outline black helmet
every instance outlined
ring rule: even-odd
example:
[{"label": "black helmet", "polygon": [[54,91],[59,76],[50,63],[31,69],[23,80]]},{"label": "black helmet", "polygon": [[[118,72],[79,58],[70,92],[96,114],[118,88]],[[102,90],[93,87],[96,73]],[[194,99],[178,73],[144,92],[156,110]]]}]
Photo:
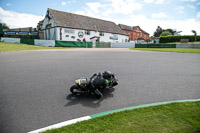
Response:
[{"label": "black helmet", "polygon": [[110,79],[112,75],[113,74],[109,71],[104,71],[103,76],[105,79]]}]

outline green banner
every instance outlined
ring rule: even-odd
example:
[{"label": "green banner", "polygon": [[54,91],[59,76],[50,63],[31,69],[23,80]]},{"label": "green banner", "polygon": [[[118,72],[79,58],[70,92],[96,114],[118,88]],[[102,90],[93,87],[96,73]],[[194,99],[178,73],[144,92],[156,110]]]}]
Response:
[{"label": "green banner", "polygon": [[135,44],[135,48],[176,48],[176,44]]},{"label": "green banner", "polygon": [[20,41],[20,43],[27,44],[34,45],[34,39],[21,38]]},{"label": "green banner", "polygon": [[67,41],[57,41],[56,39],[55,43],[55,47],[79,47],[92,48],[92,42],[81,42]]}]

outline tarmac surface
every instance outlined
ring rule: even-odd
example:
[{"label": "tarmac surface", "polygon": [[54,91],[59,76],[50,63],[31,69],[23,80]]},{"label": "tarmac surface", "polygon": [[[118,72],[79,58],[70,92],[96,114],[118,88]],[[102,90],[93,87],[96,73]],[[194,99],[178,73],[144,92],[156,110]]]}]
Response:
[{"label": "tarmac surface", "polygon": [[[122,49],[118,48],[114,49],[78,49],[56,50],[19,51],[11,52],[0,52],[0,133],[21,133],[31,131],[68,120],[93,114],[110,110],[132,106],[167,101],[189,99],[200,99],[200,54],[186,53],[155,52],[145,51],[135,51],[127,49]],[[95,73],[104,71],[105,70],[109,70],[115,73],[119,79],[119,85],[113,89],[104,91],[104,97],[99,100],[92,96],[88,95],[73,96],[68,89],[73,85],[75,80],[81,77],[90,77]]]}]

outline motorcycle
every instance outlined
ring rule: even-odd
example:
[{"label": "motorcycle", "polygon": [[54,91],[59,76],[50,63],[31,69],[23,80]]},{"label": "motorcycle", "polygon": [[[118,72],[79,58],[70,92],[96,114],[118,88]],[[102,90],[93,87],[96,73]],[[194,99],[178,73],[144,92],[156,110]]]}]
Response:
[{"label": "motorcycle", "polygon": [[95,74],[90,78],[86,78],[82,77],[76,80],[75,79],[75,83],[70,89],[71,93],[74,94],[84,94],[82,93],[89,94],[93,94],[98,98],[102,97],[102,95],[99,91],[99,90],[103,91],[101,90],[108,88],[112,88],[117,85],[118,85],[118,79],[116,75],[114,73],[110,80],[106,80],[106,82],[109,84],[105,87],[100,88],[96,89],[92,89],[94,88],[93,82],[95,78],[96,75]]}]

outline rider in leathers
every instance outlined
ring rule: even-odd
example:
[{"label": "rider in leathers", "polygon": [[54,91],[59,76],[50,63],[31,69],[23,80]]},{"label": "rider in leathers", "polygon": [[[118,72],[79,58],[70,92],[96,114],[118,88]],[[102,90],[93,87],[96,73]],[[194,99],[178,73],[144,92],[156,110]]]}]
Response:
[{"label": "rider in leathers", "polygon": [[97,96],[99,98],[103,97],[103,94],[98,90],[100,89],[109,88],[109,87],[117,85],[119,83],[112,83],[112,78],[116,78],[114,74],[109,71],[103,71],[105,72],[101,73],[96,74],[96,73],[90,78],[91,80],[91,88],[92,90]]}]

